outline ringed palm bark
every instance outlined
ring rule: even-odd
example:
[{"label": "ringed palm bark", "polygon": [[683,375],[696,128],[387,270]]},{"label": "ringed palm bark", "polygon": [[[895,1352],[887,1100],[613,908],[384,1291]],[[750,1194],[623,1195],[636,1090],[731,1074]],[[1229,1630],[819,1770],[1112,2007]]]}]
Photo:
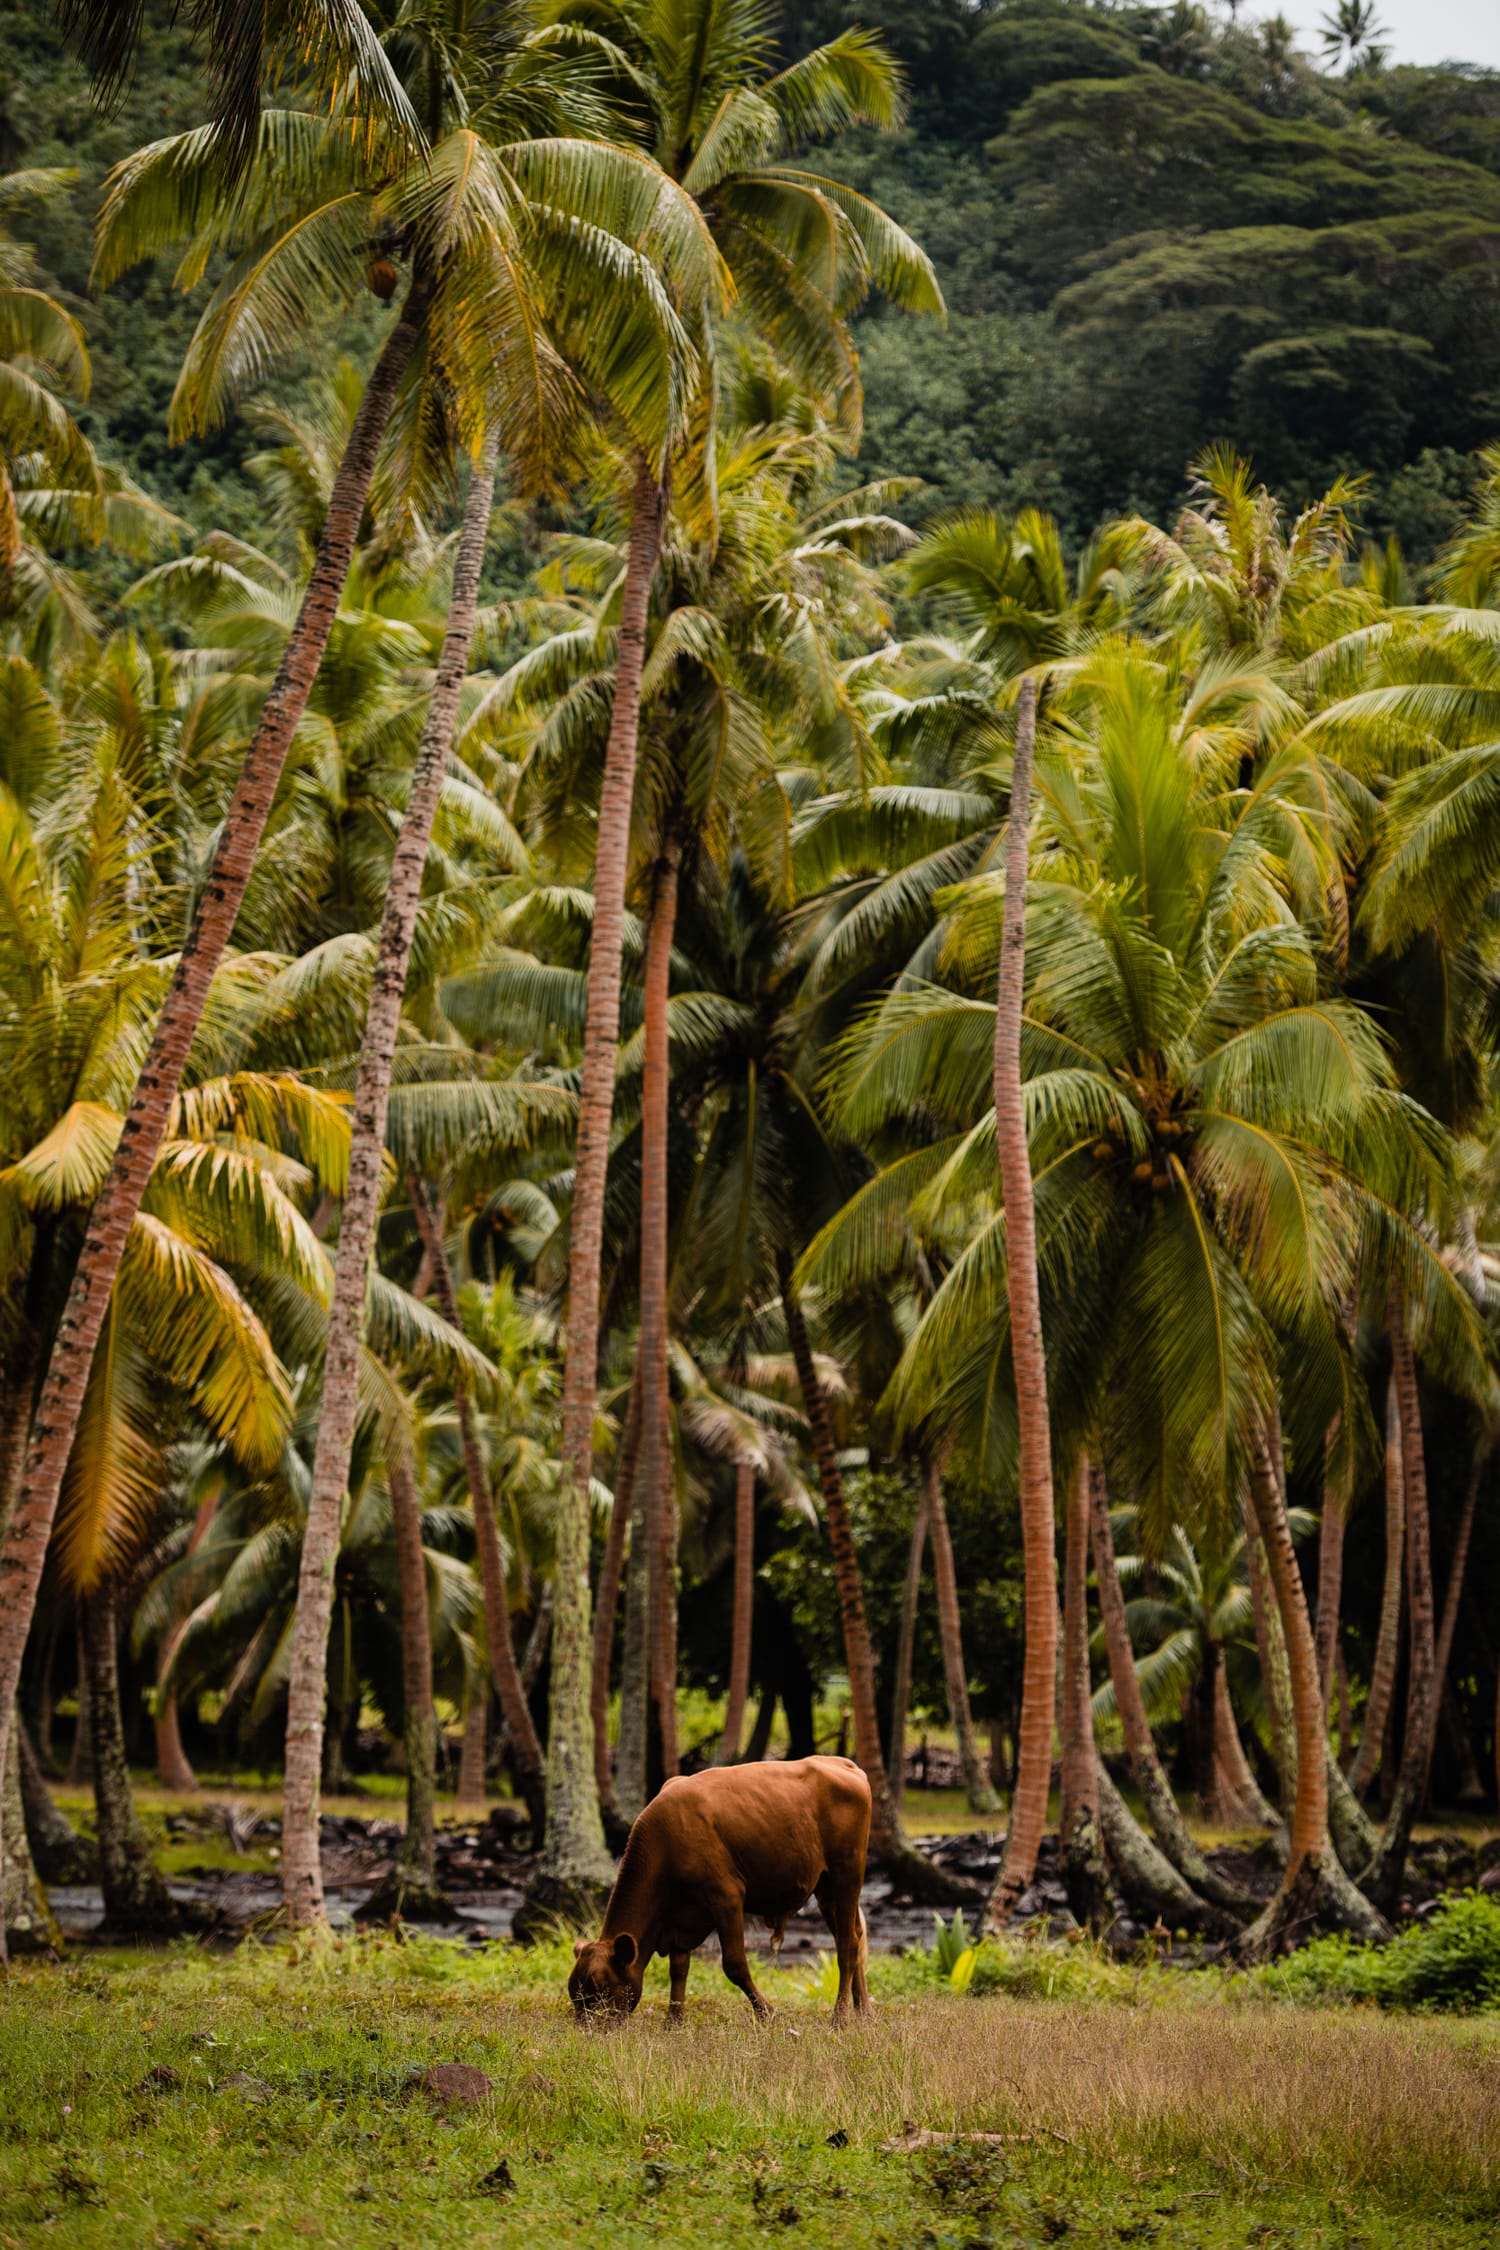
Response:
[{"label": "ringed palm bark", "polygon": [[638,1475],[643,1489],[643,1519],[650,1544],[651,1679],[664,1778],[672,1778],[679,1770],[676,1718],[677,1669],[676,1504],[671,1443],[668,1379],[669,1247],[669,1037],[668,988],[678,894],[680,846],[668,836],[657,866],[646,955],[643,1034],[640,1323],[637,1344],[644,1366]]},{"label": "ringed palm bark", "polygon": [[[852,403],[859,395],[844,315],[875,279],[893,295],[939,308],[941,301],[928,260],[877,208],[837,183],[805,178],[771,164],[789,132],[895,121],[894,73],[883,48],[857,34],[773,79],[766,70],[766,26],[756,15],[699,5],[691,26],[665,6],[634,10],[588,0],[563,0],[558,17],[599,25],[636,58],[655,113],[658,162],[700,205],[708,232],[727,246],[727,281],[759,328],[792,346]],[[634,480],[609,746],[600,800],[579,1132],[575,1170],[563,1456],[573,1498],[564,1502],[566,1574],[561,1553],[549,1755],[555,1826],[542,1874],[548,1884],[602,1879],[604,1864],[597,1812],[568,1813],[566,1830],[555,1824],[559,1789],[569,1801],[583,1789],[581,1755],[588,1698],[586,1505],[596,1393],[600,1247],[619,1017],[619,955],[649,596],[665,524],[667,479],[642,458]],[[694,334],[710,345],[708,292],[685,308]],[[808,256],[808,217],[817,218],[820,268]]]},{"label": "ringed palm bark", "polygon": [[896,1660],[891,1683],[891,1714],[887,1748],[887,1765],[892,1796],[898,1808],[903,1805],[905,1792],[906,1726],[910,1701],[915,1628],[929,1524],[929,1504],[925,1482],[914,1511],[899,1620]]},{"label": "ringed palm bark", "polygon": [[1021,1076],[1021,1025],[1025,969],[1025,923],[1032,763],[1035,749],[1036,685],[1029,677],[1021,685],[1012,775],[994,1041],[994,1106],[996,1142],[1006,1220],[1008,1289],[1019,1434],[1019,1500],[1023,1558],[1025,1631],[1017,1774],[1003,1859],[988,1912],[992,1926],[1003,1927],[1031,1882],[1047,1815],[1054,1724],[1058,1600],[1050,1421],[1036,1251],[1036,1222]]},{"label": "ringed palm bark", "polygon": [[420,1504],[412,1462],[395,1446],[387,1465],[400,1598],[403,1737],[407,1774],[405,1830],[391,1872],[362,1909],[364,1919],[411,1916],[447,1918],[449,1908],[437,1881],[435,1847],[436,1723],[433,1693],[432,1642]]},{"label": "ringed palm bark", "polygon": [[[392,860],[355,1086],[348,1174],[342,1209],[323,1381],[323,1400],[303,1539],[298,1601],[289,1654],[282,1873],[284,1902],[293,1927],[324,1921],[318,1829],[328,1634],[340,1523],[354,1438],[367,1276],[378,1216],[392,1071],[427,856],[469,661],[498,460],[498,431],[487,436],[472,471],[454,572],[449,617],[411,786]],[[408,1545],[398,1516],[403,1556]]]},{"label": "ringed palm bark", "polygon": [[739,1763],[749,1686],[753,1611],[756,1463],[744,1457],[736,1463],[734,1576],[732,1598],[731,1649],[724,1726],[715,1762],[725,1765]]},{"label": "ringed palm bark", "polygon": [[[370,229],[398,217],[415,244],[410,287],[368,384],[336,482],[303,601],[221,828],[214,859],[133,1096],[114,1166],[94,1209],[36,1413],[19,1495],[1,1558],[0,1679],[17,1675],[53,1514],[120,1256],[161,1140],[214,972],[229,943],[289,746],[329,636],[385,432],[420,349],[425,371],[449,370],[462,394],[530,396],[531,427],[511,434],[534,445],[554,426],[569,380],[539,326],[542,310],[568,311],[564,285],[601,272],[613,277],[570,340],[582,370],[597,379],[644,438],[673,418],[681,333],[657,273],[702,263],[697,228],[655,169],[616,149],[561,141],[491,150],[470,130],[455,131],[410,175],[342,118],[325,123],[291,114],[261,118],[255,166],[228,200],[219,191],[211,135],[201,132],[144,152],[115,175],[101,221],[101,279],[175,238],[190,238],[183,276],[195,280],[217,250],[240,252],[202,319],[173,408],[181,427],[213,421],[232,392],[313,319],[324,301],[316,284],[331,281],[334,297],[360,286]],[[632,238],[600,224],[599,204]],[[546,271],[538,302],[528,285]]]},{"label": "ringed palm bark", "polygon": [[1256,1521],[1264,1542],[1278,1616],[1285,1637],[1297,1757],[1295,1796],[1291,1809],[1288,1860],[1276,1894],[1239,1941],[1237,1952],[1245,1960],[1261,1959],[1278,1949],[1286,1929],[1308,1915],[1372,1940],[1389,1933],[1380,1913],[1356,1890],[1337,1859],[1329,1836],[1326,1728],[1313,1631],[1272,1445],[1262,1432],[1253,1446],[1249,1479]]},{"label": "ringed palm bark", "polygon": [[1406,1511],[1403,1460],[1404,1432],[1394,1369],[1388,1381],[1385,1422],[1384,1482],[1385,1514],[1385,1555],[1377,1639],[1361,1739],[1347,1778],[1357,1796],[1367,1789],[1379,1765],[1400,1657],[1401,1624],[1403,1611]]},{"label": "ringed palm bark", "polygon": [[1387,1915],[1396,1904],[1410,1841],[1411,1830],[1425,1794],[1438,1706],[1435,1658],[1435,1625],[1425,1448],[1414,1354],[1403,1324],[1398,1301],[1392,1332],[1393,1375],[1401,1433],[1402,1476],[1405,1498],[1406,1583],[1409,1621],[1409,1659],[1404,1731],[1394,1794],[1372,1861],[1361,1877],[1362,1886]]},{"label": "ringed palm bark", "polygon": [[1094,1737],[1087,1612],[1090,1464],[1086,1455],[1080,1455],[1071,1478],[1066,1510],[1060,1713],[1061,1750],[1059,1836],[1065,1881],[1073,1914],[1084,1927],[1097,1926],[1108,1907],[1108,1876],[1101,1837],[1097,1775],[1099,1764]]},{"label": "ringed palm bark", "polygon": [[612,1124],[626,879],[649,599],[661,542],[665,503],[662,485],[644,460],[637,471],[622,600],[612,713],[599,810],[571,1227],[567,1344],[561,1437],[565,1484],[559,1505],[547,1776],[550,1818],[539,1902],[574,1903],[581,1891],[607,1884],[611,1870],[594,1786],[590,1710],[589,1488],[597,1391],[597,1349],[605,1188]]}]

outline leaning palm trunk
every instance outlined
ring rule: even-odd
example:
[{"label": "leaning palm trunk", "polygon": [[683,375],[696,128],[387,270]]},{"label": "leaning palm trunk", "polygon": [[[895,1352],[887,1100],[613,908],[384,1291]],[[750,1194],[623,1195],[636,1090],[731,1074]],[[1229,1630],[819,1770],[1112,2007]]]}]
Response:
[{"label": "leaning palm trunk", "polygon": [[[495,1519],[494,1503],[471,1399],[466,1386],[460,1378],[452,1385],[483,1592],[490,1669],[505,1722],[513,1768],[527,1808],[534,1842],[541,1844],[546,1818],[543,1752],[531,1712],[527,1688],[515,1659],[505,1572]],[[413,1174],[410,1183],[412,1205],[425,1246],[430,1250],[437,1306],[451,1328],[460,1329],[459,1308],[447,1251],[421,1180]]]},{"label": "leaning palm trunk", "polygon": [[788,1336],[818,1468],[833,1562],[854,1729],[854,1755],[870,1783],[873,1802],[870,1856],[889,1870],[898,1888],[921,1900],[962,1902],[972,1898],[971,1890],[929,1863],[908,1843],[892,1796],[880,1739],[874,1684],[874,1660],[858,1565],[827,1403],[818,1374],[802,1308],[793,1283],[791,1257],[784,1250],[777,1254],[778,1280]]},{"label": "leaning palm trunk", "polygon": [[126,1758],[119,1689],[117,1628],[113,1587],[106,1581],[82,1600],[82,1638],[89,1675],[89,1714],[92,1742],[99,1871],[104,1907],[103,1928],[110,1933],[171,1932],[181,1928],[181,1916],[154,1861],[137,1815]]},{"label": "leaning palm trunk", "polygon": [[724,1726],[716,1762],[724,1766],[739,1761],[749,1683],[752,1633],[755,1513],[755,1464],[743,1458],[736,1464],[735,1547],[730,1665]]},{"label": "leaning palm trunk", "polygon": [[[1117,1567],[1105,1475],[1096,1465],[1090,1478],[1089,1510],[1098,1596],[1112,1685],[1131,1771],[1157,1843],[1188,1883],[1213,1902],[1228,1908],[1249,1906],[1249,1895],[1217,1873],[1207,1862],[1187,1828],[1159,1759],[1141,1693]],[[1214,1662],[1214,1692],[1216,1701],[1223,1677],[1221,1663]]]},{"label": "leaning palm trunk", "polygon": [[365,391],[333,488],[307,588],[222,824],[214,857],[129,1106],[108,1176],[94,1203],[35,1412],[20,1486],[0,1555],[0,1765],[49,1540],[97,1346],[121,1259],[161,1146],[213,976],[231,937],[295,729],[302,717],[340,602],[381,442],[402,376],[425,325],[433,288],[425,274],[414,279],[398,320],[387,338]]},{"label": "leaning palm trunk", "polygon": [[1101,1835],[1089,1657],[1087,1600],[1090,1464],[1081,1454],[1069,1490],[1065,1530],[1063,1642],[1060,1700],[1061,1763],[1059,1832],[1064,1879],[1074,1917],[1085,1927],[1101,1926],[1109,1911],[1109,1881]]},{"label": "leaning palm trunk", "polygon": [[391,1079],[403,998],[432,828],[447,766],[470,649],[493,494],[499,439],[491,435],[471,478],[454,572],[449,619],[390,872],[355,1089],[348,1178],[341,1216],[316,1448],[302,1546],[297,1604],[290,1645],[283,1827],[283,1895],[292,1927],[325,1923],[318,1838],[318,1805],[326,1689],[327,1650],[335,1567],[358,1408],[358,1377],[368,1276],[378,1217]]},{"label": "leaning palm trunk", "polygon": [[1375,1939],[1388,1935],[1387,1924],[1350,1882],[1333,1849],[1328,1829],[1327,1743],[1315,1641],[1273,1446],[1267,1433],[1257,1431],[1251,1461],[1250,1487],[1257,1526],[1265,1546],[1268,1575],[1287,1654],[1288,1686],[1297,1746],[1295,1793],[1291,1808],[1287,1864],[1275,1896],[1241,1939],[1238,1951],[1245,1960],[1263,1959],[1278,1949],[1293,1929],[1309,1922],[1346,1928],[1360,1938]]},{"label": "leaning palm trunk", "polygon": [[1252,1493],[1248,1487],[1242,1494],[1247,1572],[1260,1668],[1270,1723],[1272,1753],[1278,1776],[1282,1816],[1288,1820],[1297,1785],[1299,1745],[1294,1718],[1288,1655],[1267,1554]]},{"label": "leaning palm trunk", "polygon": [[1403,1468],[1403,1435],[1394,1367],[1387,1389],[1385,1428],[1385,1560],[1381,1610],[1369,1691],[1360,1742],[1347,1776],[1355,1795],[1363,1795],[1379,1766],[1400,1657],[1405,1529],[1405,1498]]},{"label": "leaning palm trunk", "polygon": [[905,1761],[905,1737],[910,1700],[915,1630],[924,1555],[928,1538],[929,1510],[926,1476],[914,1513],[900,1613],[896,1657],[892,1683],[890,1721],[887,1746],[887,1767],[892,1798],[898,1809],[904,1806]]},{"label": "leaning palm trunk", "polygon": [[1220,1790],[1227,1805],[1232,1806],[1234,1817],[1286,1836],[1280,1817],[1264,1796],[1248,1761],[1236,1721],[1221,1651],[1214,1687],[1214,1729],[1216,1773]]},{"label": "leaning palm trunk", "polygon": [[80,1884],[94,1880],[96,1861],[92,1847],[73,1827],[54,1802],[19,1710],[15,1722],[20,1786],[27,1838],[35,1868],[45,1884]]},{"label": "leaning palm trunk", "polygon": [[407,1916],[446,1918],[451,1910],[437,1882],[435,1849],[436,1729],[432,1679],[432,1652],[426,1564],[419,1499],[410,1461],[397,1453],[387,1463],[400,1598],[404,1745],[407,1773],[405,1832],[391,1871],[359,1911],[362,1920]]},{"label": "leaning palm trunk", "polygon": [[1394,1376],[1400,1420],[1405,1513],[1406,1581],[1410,1627],[1406,1723],[1394,1794],[1372,1862],[1360,1880],[1371,1899],[1388,1915],[1395,1906],[1404,1872],[1413,1823],[1426,1792],[1437,1714],[1433,1589],[1425,1453],[1415,1361],[1411,1345],[1398,1316],[1392,1332]]},{"label": "leaning palm trunk", "polygon": [[[1436,1646],[1434,1665],[1434,1697],[1440,1703],[1449,1692],[1448,1675],[1464,1583],[1481,1476],[1482,1458],[1476,1455],[1468,1480],[1455,1535]],[[1477,1779],[1467,1735],[1460,1724],[1460,1742],[1467,1751],[1466,1765],[1472,1770],[1465,1775],[1466,1792]],[[1424,1785],[1424,1804],[1430,1796],[1431,1761],[1435,1737],[1435,1728],[1428,1744],[1427,1776]]]},{"label": "leaning palm trunk", "polygon": [[1004,1854],[989,1908],[991,1926],[1003,1927],[1032,1880],[1047,1816],[1056,1688],[1058,1602],[1054,1503],[1045,1354],[1041,1326],[1034,1204],[1022,1091],[1020,1037],[1023,999],[1029,814],[1036,717],[1036,684],[1029,678],[1022,685],[1016,734],[1005,867],[1005,890],[995,1026],[994,1095],[997,1145],[1005,1214],[1012,1354],[1018,1413],[1020,1462],[1019,1494],[1024,1580],[1025,1647],[1016,1781]]},{"label": "leaning palm trunk", "polygon": [[640,1215],[640,1317],[637,1347],[641,1368],[641,1430],[640,1467],[649,1550],[652,1698],[657,1715],[662,1772],[667,1779],[678,1773],[676,1710],[677,1663],[675,1494],[673,1487],[668,1361],[669,1219],[668,1196],[669,1072],[669,974],[678,896],[679,846],[670,839],[663,849],[656,873],[645,966]]},{"label": "leaning palm trunk", "polygon": [[938,1624],[948,1701],[969,1807],[977,1816],[988,1817],[999,1811],[999,1804],[977,1736],[970,1701],[952,1545],[943,1496],[940,1461],[930,1454],[922,1465],[931,1544]]},{"label": "leaning palm trunk", "polygon": [[608,1812],[614,1802],[614,1779],[608,1731],[609,1682],[619,1599],[636,1484],[641,1424],[642,1369],[638,1361],[631,1388],[616,1470],[613,1504],[595,1603],[592,1653],[590,1706],[593,1729],[595,1778],[601,1807]]},{"label": "leaning palm trunk", "polygon": [[546,1849],[530,1894],[539,1913],[579,1911],[612,1876],[593,1773],[590,1701],[589,1498],[595,1409],[604,1200],[612,1120],[619,1014],[624,905],[650,592],[662,541],[666,495],[644,461],[637,473],[621,609],[613,705],[599,809],[583,1055],[571,1218],[568,1327],[561,1434],[563,1479],[556,1520],[555,1606],[547,1780],[550,1815]]}]

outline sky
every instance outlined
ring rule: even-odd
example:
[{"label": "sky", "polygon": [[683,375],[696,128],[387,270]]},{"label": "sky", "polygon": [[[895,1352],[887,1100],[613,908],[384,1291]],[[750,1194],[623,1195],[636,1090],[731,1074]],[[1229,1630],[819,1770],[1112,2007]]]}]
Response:
[{"label": "sky", "polygon": [[[1392,62],[1431,63],[1452,59],[1500,67],[1500,0],[1379,0],[1378,12],[1388,32]],[[1285,0],[1282,11],[1303,34],[1310,50],[1315,52],[1319,19],[1331,9],[1329,0]],[[1242,16],[1268,15],[1277,11],[1262,0],[1241,9]]]}]

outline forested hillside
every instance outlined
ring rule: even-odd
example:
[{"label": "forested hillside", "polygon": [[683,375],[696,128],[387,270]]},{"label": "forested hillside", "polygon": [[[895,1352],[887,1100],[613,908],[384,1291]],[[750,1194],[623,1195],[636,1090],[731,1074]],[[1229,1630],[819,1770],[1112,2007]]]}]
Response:
[{"label": "forested hillside", "polygon": [[[1227,437],[1288,495],[1311,494],[1351,468],[1371,475],[1367,528],[1395,532],[1418,562],[1455,528],[1471,474],[1465,458],[1491,435],[1500,404],[1500,74],[1459,67],[1325,74],[1289,47],[1275,23],[1236,26],[1198,6],[1101,8],[1076,0],[786,0],[789,52],[856,22],[880,27],[903,61],[911,93],[910,128],[898,138],[840,148],[835,167],[867,188],[925,244],[940,273],[951,314],[944,334],[877,308],[861,320],[869,470],[924,477],[934,501],[1048,505],[1073,538],[1110,511],[1168,514],[1182,494],[1185,465],[1209,441]],[[26,226],[57,283],[87,297],[90,213],[107,166],[144,140],[198,121],[202,90],[187,37],[160,0],[138,73],[114,116],[99,117],[45,0],[17,0],[0,15],[5,162],[78,166],[77,194]],[[134,275],[86,314],[96,368],[88,431],[194,521],[248,529],[255,502],[241,467],[257,441],[242,419],[209,440],[169,447],[164,412],[193,318],[162,270]]]}]

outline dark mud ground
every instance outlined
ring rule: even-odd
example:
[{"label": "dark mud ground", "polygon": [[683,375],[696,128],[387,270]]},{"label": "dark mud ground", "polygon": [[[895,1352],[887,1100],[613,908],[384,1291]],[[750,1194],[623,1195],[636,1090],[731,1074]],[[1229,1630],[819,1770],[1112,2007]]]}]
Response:
[{"label": "dark mud ground", "polygon": [[[199,1834],[261,1863],[241,1869],[219,1865],[182,1866],[170,1887],[203,1941],[229,1943],[273,1926],[281,1902],[277,1875],[263,1864],[280,1837],[280,1821],[207,1800],[200,1808],[166,1815],[168,1831],[180,1844]],[[474,1945],[507,1940],[535,1862],[523,1843],[527,1825],[520,1809],[502,1803],[481,1822],[440,1827],[437,1844],[439,1882],[452,1904],[452,1918],[434,1927]],[[329,1916],[336,1926],[353,1923],[389,1869],[402,1832],[398,1823],[385,1818],[325,1815],[320,1826]],[[1413,1846],[1402,1912],[1417,1915],[1444,1893],[1474,1886],[1500,1887],[1500,1837],[1481,1845],[1451,1834],[1420,1840]],[[933,1909],[894,1892],[889,1877],[873,1869],[863,1897],[871,1950],[889,1954],[932,1941]],[[1003,1832],[980,1830],[916,1842],[933,1863],[987,1892],[999,1865]],[[1074,1927],[1050,1838],[1018,1919],[1060,1935]],[[1253,1850],[1217,1849],[1206,1854],[1210,1861],[1258,1896],[1270,1896],[1279,1872],[1268,1842]],[[66,1936],[87,1941],[102,1916],[102,1900],[93,1885],[51,1890],[52,1905]],[[812,1902],[788,1924],[783,1952],[790,1959],[828,1947],[828,1931]],[[1110,1933],[1113,1947],[1127,1953],[1146,1934],[1138,1923],[1121,1918]],[[1164,1948],[1188,1962],[1202,1959],[1200,1946]]]}]

